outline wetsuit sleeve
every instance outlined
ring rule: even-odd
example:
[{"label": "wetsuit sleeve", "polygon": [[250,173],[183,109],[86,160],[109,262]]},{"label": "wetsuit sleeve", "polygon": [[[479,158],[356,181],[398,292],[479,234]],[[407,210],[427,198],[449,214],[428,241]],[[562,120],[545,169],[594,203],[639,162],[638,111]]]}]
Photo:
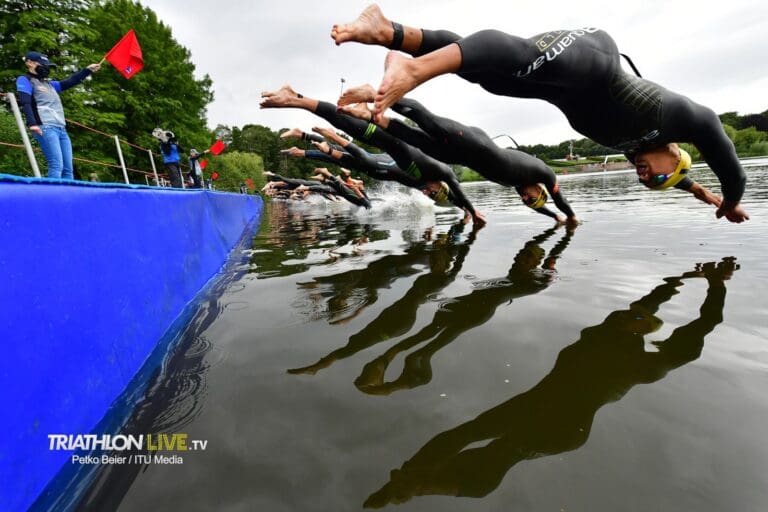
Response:
[{"label": "wetsuit sleeve", "polygon": [[724,200],[737,202],[741,200],[746,186],[746,174],[741,166],[733,144],[727,136],[718,117],[711,109],[697,104],[687,98],[669,93],[664,99],[664,108],[665,132],[673,136],[677,140],[691,143],[695,145],[708,165],[719,179]]},{"label": "wetsuit sleeve", "polygon": [[470,214],[475,215],[475,209],[464,193],[458,181],[453,172],[450,172],[450,176],[447,176],[441,181],[445,181],[451,190],[451,202],[456,206],[462,209],[466,209]]},{"label": "wetsuit sleeve", "polygon": [[52,81],[51,83],[54,88],[58,92],[62,92],[83,82],[86,78],[92,74],[92,73],[88,68],[84,68],[64,80],[60,81]]},{"label": "wetsuit sleeve", "polygon": [[558,184],[553,187],[547,186],[548,191],[552,197],[554,203],[560,211],[562,211],[567,217],[571,218],[575,217],[575,214],[567,201],[564,196],[560,191]]},{"label": "wetsuit sleeve", "polygon": [[550,210],[545,206],[540,207],[542,208],[534,209],[535,212],[552,218],[556,220],[557,220],[557,216],[558,217],[556,213]]},{"label": "wetsuit sleeve", "polygon": [[686,176],[680,181],[674,185],[674,188],[687,191],[692,187],[695,182],[690,177]]},{"label": "wetsuit sleeve", "polygon": [[17,78],[16,85],[19,97],[19,103],[27,121],[27,126],[35,126],[40,124],[40,121],[38,120],[33,107],[33,88],[29,79],[25,76],[21,76]]}]

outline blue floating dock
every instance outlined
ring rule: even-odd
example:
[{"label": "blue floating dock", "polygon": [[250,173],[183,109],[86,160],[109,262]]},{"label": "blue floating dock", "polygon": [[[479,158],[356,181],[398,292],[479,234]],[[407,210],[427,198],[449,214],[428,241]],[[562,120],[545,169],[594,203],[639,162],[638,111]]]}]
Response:
[{"label": "blue floating dock", "polygon": [[140,377],[140,370],[157,346],[201,289],[219,272],[233,248],[254,233],[264,204],[258,196],[191,190],[25,178],[0,174],[0,332],[5,360],[0,373],[0,510],[26,510],[68,462],[72,452],[49,450],[49,434],[84,434],[107,431],[118,422],[105,420],[130,383]]}]

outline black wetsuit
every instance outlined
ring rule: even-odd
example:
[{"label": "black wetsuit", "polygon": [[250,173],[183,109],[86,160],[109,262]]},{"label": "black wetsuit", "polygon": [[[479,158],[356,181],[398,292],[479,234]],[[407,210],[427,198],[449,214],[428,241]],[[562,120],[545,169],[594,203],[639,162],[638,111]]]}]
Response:
[{"label": "black wetsuit", "polygon": [[275,174],[269,176],[269,181],[281,181],[285,183],[289,189],[294,189],[302,185],[307,187],[313,192],[337,195],[357,206],[361,206],[367,209],[371,207],[370,201],[366,198],[361,198],[337,177],[327,179],[323,184],[316,181],[288,178]]},{"label": "black wetsuit", "polygon": [[391,135],[375,125],[337,111],[336,105],[320,101],[314,113],[325,119],[337,128],[353,136],[381,149],[390,155],[399,167],[395,169],[381,169],[374,160],[367,161],[371,154],[352,144],[345,148],[350,154],[372,168],[378,168],[375,175],[366,171],[370,176],[379,179],[396,181],[404,185],[415,188],[423,188],[429,181],[444,181],[450,189],[450,201],[457,207],[465,209],[474,216],[474,208],[463,192],[456,177],[451,168]]},{"label": "black wetsuit", "polygon": [[564,113],[574,129],[601,144],[622,150],[631,161],[638,152],[659,147],[672,142],[688,142],[694,144],[720,181],[724,199],[739,202],[744,192],[746,176],[739,162],[733,145],[725,133],[718,117],[712,110],[652,82],[626,73],[620,66],[620,55],[613,39],[604,31],[593,28],[575,30],[561,30],[544,33],[525,39],[494,30],[484,30],[463,38],[449,31],[423,30],[422,46],[413,55],[419,56],[456,42],[462,54],[462,64],[457,74],[495,94],[517,97],[542,99],[555,105]]},{"label": "black wetsuit", "polygon": [[[371,153],[364,150],[351,141],[346,148],[336,145],[330,144],[331,149],[341,153],[340,157],[336,158],[319,150],[311,149],[305,150],[305,157],[330,163],[362,172],[375,179],[385,181],[394,181],[409,180],[408,175],[403,172],[391,156],[386,153]],[[418,180],[411,180],[409,186],[418,186]],[[315,140],[308,137],[304,140]]]},{"label": "black wetsuit", "polygon": [[[576,217],[564,196],[560,193],[555,173],[543,162],[537,158],[517,150],[500,148],[481,128],[467,126],[447,118],[436,116],[415,100],[404,98],[392,107],[394,111],[416,122],[420,128],[415,128],[393,118],[390,122],[387,131],[407,143],[417,147],[429,155],[447,163],[464,165],[473,169],[491,181],[507,186],[518,187],[540,183],[545,186],[558,208],[569,217]],[[543,208],[542,214],[548,215],[553,213]]]}]

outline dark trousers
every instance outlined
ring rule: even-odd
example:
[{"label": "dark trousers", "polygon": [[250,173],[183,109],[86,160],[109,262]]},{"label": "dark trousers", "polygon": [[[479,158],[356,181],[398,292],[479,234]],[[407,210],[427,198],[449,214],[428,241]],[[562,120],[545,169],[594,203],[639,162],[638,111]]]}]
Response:
[{"label": "dark trousers", "polygon": [[178,162],[172,162],[170,163],[165,163],[165,168],[167,172],[171,182],[171,186],[175,188],[182,188],[182,176],[180,168]]}]

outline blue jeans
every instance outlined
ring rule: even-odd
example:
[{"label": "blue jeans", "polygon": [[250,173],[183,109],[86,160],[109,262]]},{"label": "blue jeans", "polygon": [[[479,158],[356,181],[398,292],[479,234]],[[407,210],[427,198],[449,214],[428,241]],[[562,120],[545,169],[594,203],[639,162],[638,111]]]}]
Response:
[{"label": "blue jeans", "polygon": [[40,146],[47,162],[48,168],[48,177],[51,178],[73,179],[73,159],[71,142],[68,135],[65,127],[54,126],[50,125],[41,125],[42,135],[38,135],[33,132],[33,136]]}]

